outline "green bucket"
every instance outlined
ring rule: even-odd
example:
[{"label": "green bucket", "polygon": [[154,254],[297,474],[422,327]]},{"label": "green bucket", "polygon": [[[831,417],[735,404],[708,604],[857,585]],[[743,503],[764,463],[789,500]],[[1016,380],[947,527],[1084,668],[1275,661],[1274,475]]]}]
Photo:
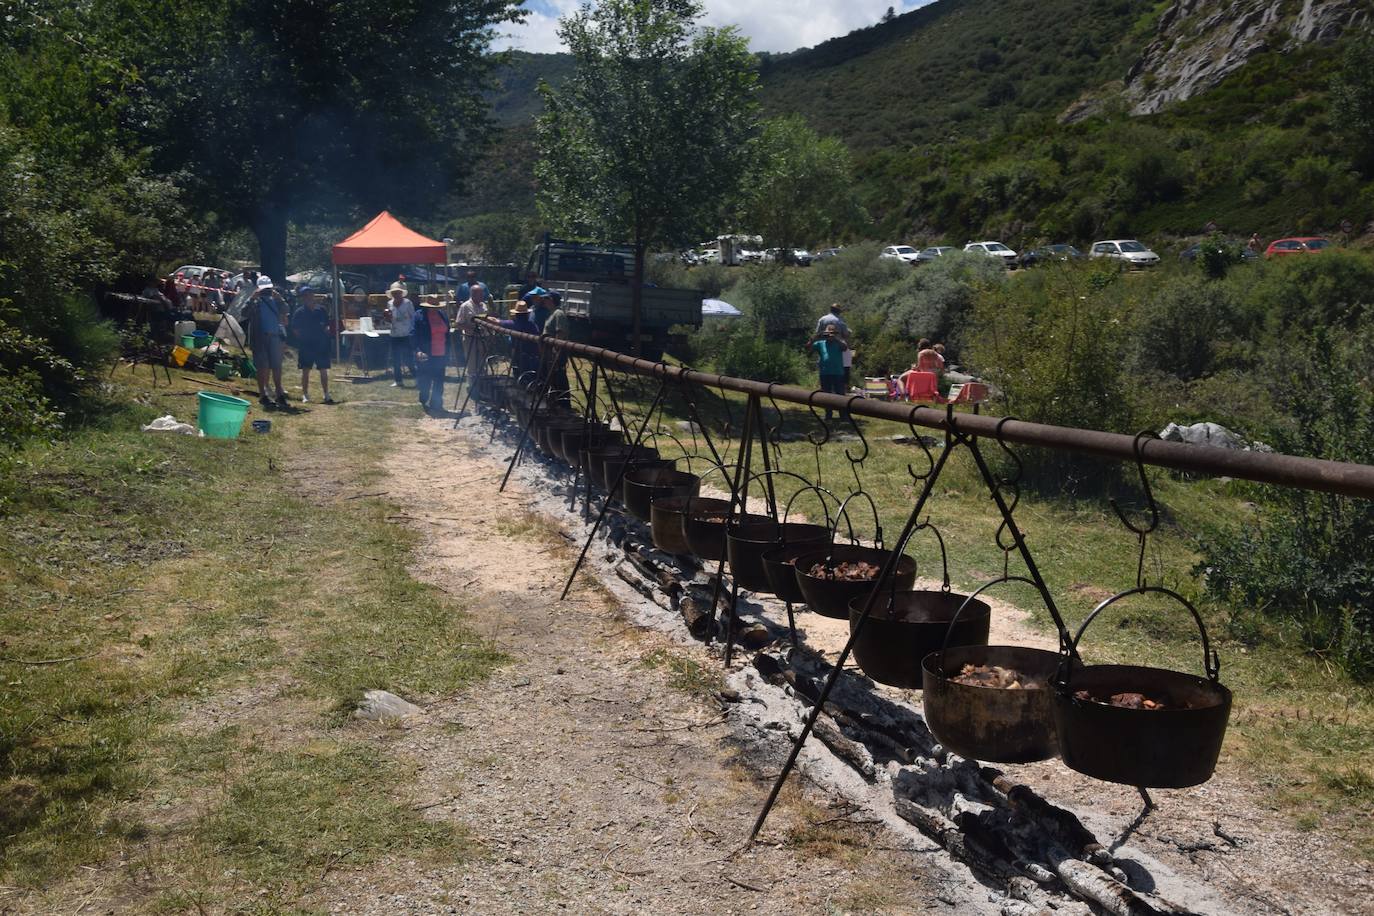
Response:
[{"label": "green bucket", "polygon": [[238,437],[243,422],[247,415],[250,405],[248,401],[235,397],[201,390],[198,394],[198,428],[209,438],[234,439]]},{"label": "green bucket", "polygon": [[192,335],[185,335],[180,338],[181,347],[182,346],[189,350],[195,350],[197,345],[196,338]]},{"label": "green bucket", "polygon": [[225,361],[221,361],[215,364],[214,370],[214,374],[217,380],[222,381],[228,381],[234,376],[234,366],[232,362]]}]

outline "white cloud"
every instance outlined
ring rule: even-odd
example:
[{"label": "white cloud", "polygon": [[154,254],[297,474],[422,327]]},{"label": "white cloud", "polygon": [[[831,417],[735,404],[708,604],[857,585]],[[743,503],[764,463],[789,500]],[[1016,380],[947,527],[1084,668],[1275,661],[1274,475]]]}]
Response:
[{"label": "white cloud", "polygon": [[[889,6],[895,7],[898,13],[924,5],[931,0],[702,0],[705,10],[704,23],[713,26],[736,25],[749,40],[752,50],[778,52],[816,45],[826,40],[878,22]],[[513,47],[531,51],[563,51],[556,34],[557,21],[560,16],[577,9],[580,0],[530,0],[525,4],[529,14],[525,22],[510,29],[495,45],[499,48]]]}]

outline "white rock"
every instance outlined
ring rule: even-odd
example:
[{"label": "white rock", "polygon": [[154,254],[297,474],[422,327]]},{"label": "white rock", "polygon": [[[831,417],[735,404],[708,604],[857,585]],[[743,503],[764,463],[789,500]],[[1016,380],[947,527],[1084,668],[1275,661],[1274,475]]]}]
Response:
[{"label": "white rock", "polygon": [[363,701],[355,711],[354,716],[369,721],[393,721],[423,715],[425,710],[385,690],[368,690],[364,695]]}]

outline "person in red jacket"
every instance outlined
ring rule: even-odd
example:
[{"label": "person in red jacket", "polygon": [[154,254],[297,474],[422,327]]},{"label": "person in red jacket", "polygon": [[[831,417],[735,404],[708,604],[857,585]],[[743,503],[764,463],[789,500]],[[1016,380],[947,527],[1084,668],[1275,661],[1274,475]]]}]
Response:
[{"label": "person in red jacket", "polygon": [[449,355],[449,318],[434,295],[425,296],[415,314],[411,341],[414,348],[416,363],[416,376],[419,402],[430,416],[444,416],[443,390]]}]

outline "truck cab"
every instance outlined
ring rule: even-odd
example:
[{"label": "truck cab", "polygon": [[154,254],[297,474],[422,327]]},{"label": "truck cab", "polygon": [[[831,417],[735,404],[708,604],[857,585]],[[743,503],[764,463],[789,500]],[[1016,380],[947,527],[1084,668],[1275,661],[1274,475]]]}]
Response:
[{"label": "truck cab", "polygon": [[[530,255],[525,273],[539,277],[543,286],[559,295],[571,322],[573,340],[628,353],[632,351],[632,286],[635,273],[635,252],[630,246],[587,243],[556,239],[546,236]],[[679,325],[695,327],[701,326],[701,296],[698,290],[666,289],[647,285],[642,289],[640,351],[645,358],[658,359],[670,343],[669,329]]]}]

